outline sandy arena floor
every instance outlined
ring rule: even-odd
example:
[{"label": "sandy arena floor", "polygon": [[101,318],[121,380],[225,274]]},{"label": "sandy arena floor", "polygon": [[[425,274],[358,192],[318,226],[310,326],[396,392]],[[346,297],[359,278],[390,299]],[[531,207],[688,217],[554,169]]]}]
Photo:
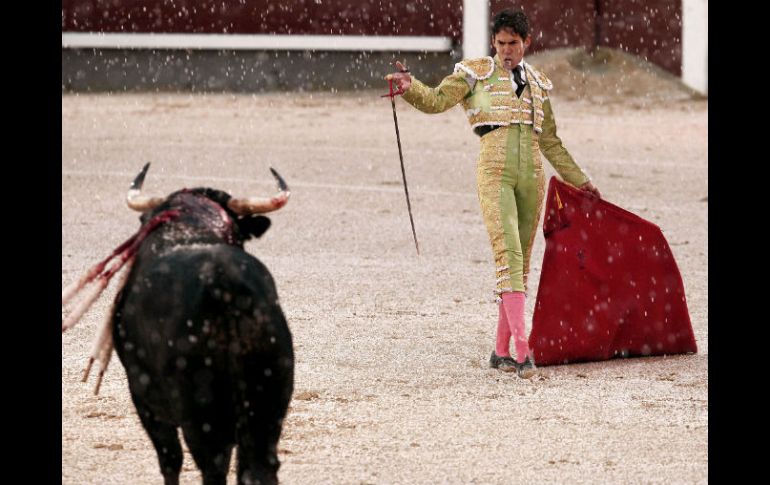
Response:
[{"label": "sandy arena floor", "polygon": [[[554,107],[562,139],[608,200],[659,224],[680,267],[699,351],[696,355],[643,358],[543,368],[541,377],[530,382],[486,367],[493,346],[497,311],[490,295],[495,279],[491,252],[477,202],[474,167],[478,144],[460,108],[431,118],[398,100],[400,129],[421,257],[416,257],[404,199],[390,103],[371,91],[352,94],[277,94],[254,96],[167,94],[62,95],[62,285],[70,283],[138,229],[138,216],[124,206],[127,187],[145,162],[153,161],[144,190],[162,195],[183,187],[211,186],[237,194],[268,195],[275,190],[268,166],[275,166],[288,181],[293,195],[287,207],[272,215],[273,226],[261,240],[246,244],[272,271],[294,338],[297,357],[295,392],[280,444],[280,480],[287,484],[705,483],[708,479],[708,246],[707,101],[681,99],[668,102],[614,102],[601,105],[555,95]],[[156,455],[136,416],[120,361],[114,356],[99,396],[79,380],[97,327],[102,321],[115,292],[114,284],[81,322],[62,337],[62,481],[66,484],[160,484]],[[541,231],[535,243],[527,318],[531,319],[544,245]],[[187,451],[181,482],[196,485],[201,479]]]}]

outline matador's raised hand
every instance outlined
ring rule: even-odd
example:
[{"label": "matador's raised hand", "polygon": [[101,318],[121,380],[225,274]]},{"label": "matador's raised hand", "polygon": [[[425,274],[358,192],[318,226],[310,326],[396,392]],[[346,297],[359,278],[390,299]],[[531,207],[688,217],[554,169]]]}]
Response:
[{"label": "matador's raised hand", "polygon": [[397,61],[395,63],[396,68],[398,71],[388,76],[395,82],[397,86],[399,91],[404,91],[408,90],[411,85],[411,79],[410,72],[401,62]]}]

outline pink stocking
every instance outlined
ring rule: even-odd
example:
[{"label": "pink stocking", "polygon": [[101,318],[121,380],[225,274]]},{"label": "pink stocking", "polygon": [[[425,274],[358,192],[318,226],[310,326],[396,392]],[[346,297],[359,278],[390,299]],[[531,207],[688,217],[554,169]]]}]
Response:
[{"label": "pink stocking", "polygon": [[510,357],[510,352],[509,345],[511,336],[511,332],[502,303],[499,303],[499,315],[496,338],[496,347],[495,354],[500,357]]},{"label": "pink stocking", "polygon": [[525,292],[515,291],[517,292],[507,292],[502,294],[503,305],[508,323],[510,327],[510,332],[513,337],[516,354],[516,361],[521,364],[530,353],[525,327],[525,314],[524,310],[525,306]]}]

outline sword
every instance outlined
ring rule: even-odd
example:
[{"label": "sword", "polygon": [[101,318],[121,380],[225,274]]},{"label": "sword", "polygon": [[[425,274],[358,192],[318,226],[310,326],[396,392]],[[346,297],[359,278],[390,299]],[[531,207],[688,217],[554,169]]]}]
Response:
[{"label": "sword", "polygon": [[409,195],[405,172],[402,150],[395,105],[395,96],[404,93],[400,89],[394,92],[393,87],[393,80],[392,75],[388,75],[386,78],[389,84],[389,93],[381,96],[382,97],[389,97],[391,101],[393,115],[397,140],[401,169],[405,192],[408,211],[414,240],[417,253],[419,257],[419,247],[416,235]]}]

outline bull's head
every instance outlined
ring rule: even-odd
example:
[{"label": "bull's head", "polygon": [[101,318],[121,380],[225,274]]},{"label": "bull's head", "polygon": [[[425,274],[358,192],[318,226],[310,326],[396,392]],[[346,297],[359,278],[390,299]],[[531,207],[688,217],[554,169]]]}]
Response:
[{"label": "bull's head", "polygon": [[[289,199],[290,193],[288,186],[278,172],[271,167],[270,169],[277,182],[278,192],[272,197],[253,197],[237,198],[218,190],[205,188],[193,189],[184,191],[198,194],[218,204],[235,219],[241,234],[247,238],[251,236],[258,237],[267,230],[270,225],[270,220],[259,215],[274,211],[284,206]],[[142,188],[150,163],[147,163],[133,181],[127,195],[127,204],[129,208],[143,213],[143,219],[150,215],[180,192],[176,192],[167,197],[150,196],[142,194]]]},{"label": "bull's head", "polygon": [[[286,183],[277,171],[271,167],[270,169],[278,184],[279,192],[271,198],[258,197],[238,198],[233,197],[228,200],[228,206],[235,214],[244,216],[272,212],[284,206],[288,200],[290,192]],[[165,197],[154,197],[143,195],[141,191],[150,163],[148,162],[134,180],[127,194],[127,204],[129,208],[141,212],[146,212],[155,208],[165,201]]]}]

